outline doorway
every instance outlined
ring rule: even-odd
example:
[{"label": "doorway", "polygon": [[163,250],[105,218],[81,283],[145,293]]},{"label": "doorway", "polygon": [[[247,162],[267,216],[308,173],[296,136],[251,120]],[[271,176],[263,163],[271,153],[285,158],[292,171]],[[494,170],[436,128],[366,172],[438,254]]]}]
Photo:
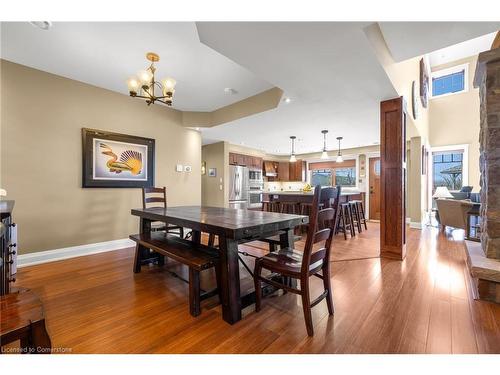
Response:
[{"label": "doorway", "polygon": [[381,172],[380,163],[380,156],[375,158],[370,158],[369,161],[369,218],[371,220],[380,220],[380,170]]}]

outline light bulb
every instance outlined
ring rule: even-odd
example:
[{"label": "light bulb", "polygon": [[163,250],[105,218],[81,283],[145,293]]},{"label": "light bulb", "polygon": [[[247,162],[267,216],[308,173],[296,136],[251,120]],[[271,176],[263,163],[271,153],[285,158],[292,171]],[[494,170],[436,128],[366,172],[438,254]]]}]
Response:
[{"label": "light bulb", "polygon": [[292,154],[289,161],[292,162],[296,162],[297,160],[295,155],[293,154]]},{"label": "light bulb", "polygon": [[129,92],[133,92],[137,93],[139,86],[140,88],[140,83],[138,79],[136,77],[132,77],[127,80],[127,84],[129,91]]},{"label": "light bulb", "polygon": [[176,84],[176,80],[172,78],[168,77],[163,80],[163,87],[165,92],[173,92],[174,89]]},{"label": "light bulb", "polygon": [[151,84],[151,83],[153,76],[152,72],[149,70],[143,70],[138,73],[138,78],[142,85],[147,85]]},{"label": "light bulb", "polygon": [[338,163],[342,163],[343,162],[343,158],[341,154],[339,154],[336,159],[337,164]]},{"label": "light bulb", "polygon": [[327,159],[329,158],[328,154],[326,150],[324,150],[321,155],[321,159]]}]

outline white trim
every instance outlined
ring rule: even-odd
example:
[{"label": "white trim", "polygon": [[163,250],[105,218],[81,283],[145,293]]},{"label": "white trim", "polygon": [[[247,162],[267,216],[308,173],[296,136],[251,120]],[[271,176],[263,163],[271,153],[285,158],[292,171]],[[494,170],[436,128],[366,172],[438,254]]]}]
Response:
[{"label": "white trim", "polygon": [[[370,217],[370,184],[369,186],[370,180],[370,159],[373,158],[381,158],[380,153],[381,152],[374,152],[365,154],[366,156],[366,176],[365,187],[366,185],[365,194],[366,201],[365,214],[365,215],[368,221]],[[381,203],[382,205],[382,200]]]},{"label": "white trim", "polygon": [[[444,69],[432,72],[431,72],[429,85],[430,89],[430,99],[435,99],[467,92],[469,91],[469,63],[463,64]],[[460,91],[434,96],[432,95],[433,91],[433,78],[436,78],[448,75],[462,71],[464,69],[464,89]]]},{"label": "white trim", "polygon": [[127,238],[96,243],[69,247],[32,253],[18,255],[17,260],[17,268],[61,260],[111,251],[112,251],[135,246],[135,242]]},{"label": "white trim", "polygon": [[421,230],[423,226],[421,222],[410,222],[409,224],[410,228],[419,229]]}]

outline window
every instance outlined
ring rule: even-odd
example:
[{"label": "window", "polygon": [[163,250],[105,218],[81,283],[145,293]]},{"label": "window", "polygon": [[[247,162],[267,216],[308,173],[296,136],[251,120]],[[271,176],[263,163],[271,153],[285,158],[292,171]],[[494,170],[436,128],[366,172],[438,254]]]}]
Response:
[{"label": "window", "polygon": [[314,186],[318,185],[325,186],[342,185],[340,186],[352,187],[356,186],[356,167],[343,167],[341,168],[335,168],[315,169],[311,171],[311,185]]},{"label": "window", "polygon": [[463,179],[463,150],[454,150],[456,151],[433,152],[432,156],[433,170],[433,193],[438,186],[446,186],[450,191],[462,189]]},{"label": "window", "polygon": [[435,97],[463,92],[467,90],[468,64],[458,66],[438,71],[432,73],[431,86],[432,97]]},{"label": "window", "polygon": [[321,170],[313,170],[311,174],[311,185],[314,186],[318,185],[325,186],[332,186],[332,171],[329,169],[325,169]]},{"label": "window", "polygon": [[356,185],[356,172],[355,167],[350,167],[348,168],[341,168],[335,169],[335,185],[348,186],[352,187]]}]

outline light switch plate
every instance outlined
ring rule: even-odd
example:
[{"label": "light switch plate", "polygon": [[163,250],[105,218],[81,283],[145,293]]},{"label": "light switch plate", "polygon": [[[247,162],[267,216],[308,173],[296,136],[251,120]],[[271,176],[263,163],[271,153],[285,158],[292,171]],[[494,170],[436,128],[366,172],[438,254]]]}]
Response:
[{"label": "light switch plate", "polygon": [[192,167],[188,165],[184,166],[184,171],[186,172],[190,172],[192,171]]},{"label": "light switch plate", "polygon": [[181,164],[177,164],[176,167],[176,172],[182,172],[183,170],[183,166]]}]

